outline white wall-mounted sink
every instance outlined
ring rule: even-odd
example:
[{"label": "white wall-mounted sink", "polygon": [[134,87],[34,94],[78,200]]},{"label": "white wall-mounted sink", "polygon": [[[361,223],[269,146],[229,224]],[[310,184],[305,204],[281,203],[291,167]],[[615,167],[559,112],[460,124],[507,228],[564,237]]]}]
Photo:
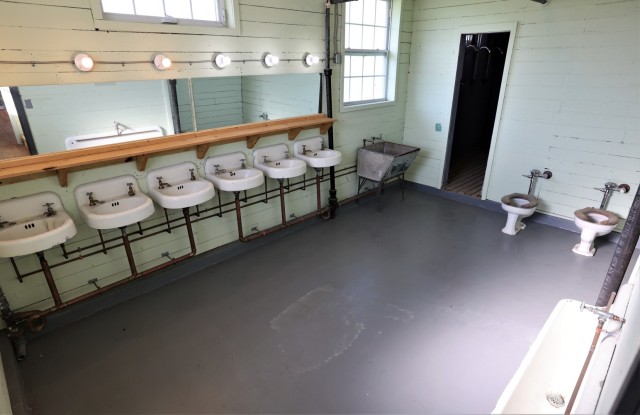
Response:
[{"label": "white wall-mounted sink", "polygon": [[294,151],[293,156],[304,161],[309,166],[313,168],[322,168],[335,166],[341,163],[342,159],[341,153],[337,150],[323,149],[324,146],[322,137],[314,137],[295,141],[293,145]]},{"label": "white wall-mounted sink", "polygon": [[[199,177],[195,164],[190,162],[186,162],[174,165],[149,171],[147,177],[148,191],[151,198],[162,207],[168,209],[180,209],[194,206],[205,202],[214,197],[215,191],[212,183]],[[163,184],[160,186],[160,178]]]},{"label": "white wall-mounted sink", "polygon": [[[81,216],[87,225],[95,229],[109,229],[127,226],[145,219],[153,214],[155,210],[152,200],[145,194],[140,191],[135,177],[126,175],[79,185],[74,191],[74,196]],[[90,197],[94,199],[95,203],[91,204]]]},{"label": "white wall-mounted sink", "polygon": [[264,184],[264,175],[262,171],[248,166],[245,159],[245,154],[241,152],[232,153],[208,158],[205,163],[205,177],[212,182],[217,189],[224,191],[229,191],[234,192],[247,190]]},{"label": "white wall-mounted sink", "polygon": [[305,173],[308,165],[303,161],[289,156],[289,150],[287,144],[275,144],[277,145],[268,146],[257,149],[253,151],[254,167],[264,172],[267,177],[278,179],[289,178],[299,176]]},{"label": "white wall-mounted sink", "polygon": [[76,227],[72,220],[65,211],[59,196],[52,192],[43,192],[36,194],[0,201],[0,257],[13,257],[31,254],[48,249],[65,242],[76,234]]}]

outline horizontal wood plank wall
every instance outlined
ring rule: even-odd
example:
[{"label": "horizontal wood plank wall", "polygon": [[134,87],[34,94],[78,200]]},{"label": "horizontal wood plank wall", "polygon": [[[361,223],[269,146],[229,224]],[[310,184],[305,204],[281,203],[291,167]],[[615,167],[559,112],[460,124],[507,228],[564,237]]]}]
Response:
[{"label": "horizontal wood plank wall", "polygon": [[[65,61],[57,64],[0,64],[0,85],[40,85],[178,79],[178,92],[183,98],[188,91],[184,78],[217,77],[276,74],[313,74],[312,96],[313,112],[317,110],[318,73],[322,64],[307,68],[301,63],[304,52],[324,57],[324,0],[239,0],[240,34],[232,36],[154,34],[137,32],[133,26],[128,30],[97,31],[94,27],[89,0],[40,0],[8,1],[0,0],[0,61]],[[402,141],[411,36],[413,0],[404,0],[397,101],[389,107],[343,113],[339,112],[339,66],[334,65],[334,117],[338,119],[335,130],[335,146],[344,153],[343,167],[354,163],[356,150],[362,138],[383,133],[385,138]],[[73,198],[73,189],[83,183],[125,174],[134,175],[143,191],[147,190],[146,175],[149,170],[187,161],[195,162],[202,176],[205,159],[198,160],[194,150],[150,158],[145,172],[138,172],[134,162],[68,173],[68,187],[61,189],[55,176],[0,186],[0,200],[53,189],[60,195],[66,209],[77,224],[78,234],[66,245],[69,251],[99,241],[96,231],[82,223]],[[64,301],[95,289],[88,281],[97,277],[100,287],[129,276],[124,249],[113,249],[106,254],[95,255],[54,269],[53,273]],[[19,283],[8,260],[0,258],[0,283],[14,309],[36,309],[49,307],[52,303],[44,278],[40,275],[31,276]],[[188,241],[184,227],[132,245],[138,269],[143,270],[165,261],[163,251],[175,257],[188,252]],[[237,240],[235,214],[226,215],[196,223],[194,229],[198,252],[204,252]],[[253,206],[243,212],[244,233],[248,235],[253,227],[263,230],[280,222],[280,206],[275,201]],[[310,187],[287,196],[287,213],[301,216],[315,209],[315,188]],[[88,52],[97,61],[94,71],[87,73],[78,72],[71,63],[73,52]],[[170,71],[157,71],[150,65],[151,57],[158,52],[164,52],[175,61],[207,61],[203,63],[175,63]],[[357,189],[357,177],[351,176],[337,178],[337,192],[340,199],[352,196]],[[252,161],[252,153],[243,142],[211,147],[206,156],[242,151]],[[210,61],[214,52],[223,52],[232,58],[232,64],[223,70],[214,69]],[[282,60],[277,67],[265,69],[260,62],[242,60],[259,60],[266,51],[278,54]],[[37,268],[39,264],[34,254],[16,259],[23,273]],[[284,134],[262,138],[257,146],[289,142]],[[180,112],[183,126],[188,128],[191,118],[190,107],[181,101]],[[52,264],[64,260],[60,249],[51,249],[45,253]],[[164,221],[163,211],[156,207],[156,213],[144,224],[155,224]],[[123,60],[150,63],[115,65],[98,62]],[[301,131],[299,139],[318,135],[318,129]],[[322,197],[325,202],[328,197],[328,185],[323,183]],[[222,192],[222,202],[231,201],[233,196]],[[105,237],[115,237],[119,231],[107,231]],[[182,214],[178,211],[170,211],[171,219]],[[269,180],[269,188],[277,186],[277,182]],[[208,202],[203,207],[211,207],[214,202]],[[316,175],[311,168],[307,176]]]},{"label": "horizontal wood plank wall", "polygon": [[[491,24],[518,21],[518,27],[488,190],[488,199],[498,202],[503,194],[528,191],[528,181],[521,176],[533,168],[553,170],[553,179],[539,182],[540,211],[571,219],[575,209],[599,205],[603,194],[593,187],[602,187],[606,181],[630,184],[631,194],[613,194],[608,209],[625,218],[640,180],[639,28],[640,1],[565,0],[551,1],[546,6],[523,0],[492,1],[480,0],[426,0],[415,3],[405,138],[405,142],[423,147],[419,161],[408,173],[409,180],[439,188],[441,184],[456,70],[460,30],[483,25],[490,31]],[[443,124],[442,132],[435,131],[435,123]]]}]

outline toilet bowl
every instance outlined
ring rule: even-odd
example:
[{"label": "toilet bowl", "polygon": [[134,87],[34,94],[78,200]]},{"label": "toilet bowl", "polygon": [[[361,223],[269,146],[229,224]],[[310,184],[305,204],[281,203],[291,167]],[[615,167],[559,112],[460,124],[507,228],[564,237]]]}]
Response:
[{"label": "toilet bowl", "polygon": [[505,196],[501,198],[502,207],[508,214],[506,225],[502,228],[502,232],[509,235],[515,235],[526,226],[521,220],[532,215],[535,211],[539,201],[534,196],[526,194],[514,193]]},{"label": "toilet bowl", "polygon": [[584,208],[574,212],[576,226],[581,230],[581,242],[573,247],[573,252],[580,255],[587,256],[593,256],[596,250],[594,247],[594,241],[596,237],[605,235],[611,232],[617,225],[619,218],[613,213],[605,210],[594,208]]}]

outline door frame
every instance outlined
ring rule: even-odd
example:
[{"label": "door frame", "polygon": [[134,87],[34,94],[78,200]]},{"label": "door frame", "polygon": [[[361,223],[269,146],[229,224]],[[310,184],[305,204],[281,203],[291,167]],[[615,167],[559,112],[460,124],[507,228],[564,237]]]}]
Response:
[{"label": "door frame", "polygon": [[454,82],[452,94],[451,115],[445,153],[441,166],[441,177],[440,184],[442,189],[444,186],[444,182],[448,177],[448,171],[450,160],[452,143],[454,132],[459,90],[459,82],[461,75],[460,69],[461,65],[460,54],[461,36],[467,34],[492,33],[509,32],[509,40],[506,52],[505,60],[499,95],[487,163],[481,196],[482,200],[486,199],[492,171],[496,145],[498,140],[500,123],[503,107],[505,94],[509,75],[513,49],[517,33],[518,22],[505,22],[501,23],[496,23],[479,25],[461,26],[457,27],[455,32],[458,48],[458,58],[456,64],[456,75],[454,78]]}]

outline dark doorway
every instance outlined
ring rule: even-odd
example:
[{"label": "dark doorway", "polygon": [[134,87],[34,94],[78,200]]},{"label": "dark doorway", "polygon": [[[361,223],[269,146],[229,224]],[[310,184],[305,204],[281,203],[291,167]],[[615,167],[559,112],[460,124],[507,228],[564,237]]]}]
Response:
[{"label": "dark doorway", "polygon": [[480,198],[490,149],[493,130],[509,38],[509,32],[495,33],[465,34],[461,36],[454,102],[451,120],[452,130],[450,131],[442,186],[446,190]]}]

